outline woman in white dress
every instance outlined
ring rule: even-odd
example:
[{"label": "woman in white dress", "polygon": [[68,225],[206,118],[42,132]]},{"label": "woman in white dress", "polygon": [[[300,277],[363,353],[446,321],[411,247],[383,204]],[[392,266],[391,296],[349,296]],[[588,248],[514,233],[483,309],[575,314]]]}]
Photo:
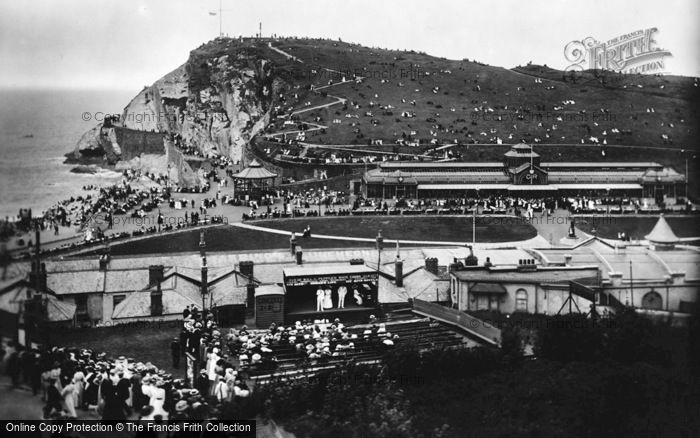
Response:
[{"label": "woman in white dress", "polygon": [[165,391],[163,387],[165,381],[158,379],[155,386],[151,392],[151,397],[149,401],[149,405],[153,407],[153,416],[160,415],[164,421],[168,419],[168,412],[164,410],[163,406],[165,401]]},{"label": "woman in white dress", "polygon": [[324,294],[324,307],[325,309],[329,309],[333,308],[332,297],[332,291],[330,287],[329,287],[325,289]]},{"label": "woman in white dress", "polygon": [[73,377],[73,381],[75,385],[76,393],[75,408],[82,408],[84,405],[84,399],[85,383],[86,385],[85,378],[85,374],[81,371],[76,371]]},{"label": "woman in white dress", "polygon": [[218,374],[216,371],[217,363],[220,358],[219,354],[219,349],[215,347],[212,352],[207,355],[207,363],[206,367],[208,378],[210,385],[210,395],[214,395],[215,386],[218,380]]},{"label": "woman in white dress", "polygon": [[72,380],[62,389],[61,394],[63,397],[65,410],[68,417],[77,418],[75,407],[76,407],[77,391],[75,382],[76,381]]},{"label": "woman in white dress", "polygon": [[355,301],[358,306],[362,306],[363,305],[363,301],[362,297],[357,289],[354,289],[353,294]]}]

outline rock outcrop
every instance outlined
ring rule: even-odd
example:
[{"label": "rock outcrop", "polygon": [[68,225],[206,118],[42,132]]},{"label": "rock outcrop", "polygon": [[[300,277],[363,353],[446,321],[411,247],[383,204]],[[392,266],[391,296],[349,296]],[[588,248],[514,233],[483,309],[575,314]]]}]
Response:
[{"label": "rock outcrop", "polygon": [[[185,148],[193,148],[205,156],[216,154],[228,156],[235,162],[242,161],[245,146],[253,136],[265,128],[270,121],[270,109],[273,105],[274,90],[282,86],[282,81],[274,79],[274,68],[269,60],[257,54],[253,47],[228,38],[219,38],[191,51],[187,62],[141,90],[125,108],[119,122],[101,124],[84,134],[75,150],[75,157],[101,155],[111,164],[120,161],[119,167],[144,166],[142,162],[134,158],[157,153],[153,148],[154,139],[139,139],[135,132],[161,133],[163,138],[162,155],[169,158],[167,162],[181,174],[191,174],[191,169],[180,169],[186,161],[171,150],[167,151],[168,140],[176,137],[179,145]],[[147,167],[154,168],[163,167],[149,158]]]}]

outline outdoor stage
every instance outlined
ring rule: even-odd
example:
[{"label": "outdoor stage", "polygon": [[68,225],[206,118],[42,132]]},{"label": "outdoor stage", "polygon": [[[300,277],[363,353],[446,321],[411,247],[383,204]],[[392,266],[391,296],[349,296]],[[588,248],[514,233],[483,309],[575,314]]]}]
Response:
[{"label": "outdoor stage", "polygon": [[[297,267],[285,269],[284,274],[285,302],[285,321],[288,323],[306,319],[314,320],[319,319],[326,319],[331,320],[338,318],[343,322],[366,322],[371,314],[377,314],[378,278],[377,272],[363,265],[336,265],[332,266]],[[317,293],[319,289],[331,291],[330,297],[325,300],[324,304],[333,304],[322,311],[317,311]],[[337,290],[343,286],[347,290],[343,308],[338,308],[339,296]]]}]

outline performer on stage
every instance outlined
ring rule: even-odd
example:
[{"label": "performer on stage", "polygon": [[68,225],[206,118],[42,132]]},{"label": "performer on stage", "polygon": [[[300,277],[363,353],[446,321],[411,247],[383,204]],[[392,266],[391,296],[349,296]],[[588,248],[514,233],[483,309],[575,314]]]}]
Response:
[{"label": "performer on stage", "polygon": [[324,292],[325,296],[324,302],[324,306],[322,306],[326,309],[331,309],[333,308],[332,297],[332,291],[329,285],[327,287]]},{"label": "performer on stage", "polygon": [[337,308],[339,309],[344,308],[344,303],[345,297],[347,293],[347,289],[345,285],[341,285],[338,289],[338,303]]},{"label": "performer on stage", "polygon": [[324,301],[325,293],[322,287],[320,285],[316,292],[317,298],[317,312],[320,312],[324,310]]},{"label": "performer on stage", "polygon": [[362,297],[356,287],[353,291],[353,296],[358,306],[362,306],[363,305],[363,301]]}]

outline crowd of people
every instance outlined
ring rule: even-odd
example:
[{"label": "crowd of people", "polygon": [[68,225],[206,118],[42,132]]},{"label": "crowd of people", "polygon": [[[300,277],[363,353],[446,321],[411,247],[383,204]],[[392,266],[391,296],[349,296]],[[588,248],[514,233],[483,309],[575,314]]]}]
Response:
[{"label": "crowd of people", "polygon": [[142,362],[122,356],[112,358],[106,353],[88,349],[53,347],[49,349],[27,349],[16,343],[11,343],[1,353],[6,364],[5,369],[11,380],[12,389],[24,383],[45,402],[43,413],[45,418],[92,418],[96,415],[103,419],[114,420],[137,419],[166,421],[218,419],[224,403],[242,403],[250,394],[249,388],[221,347],[225,342],[212,318],[204,316],[195,309],[189,310],[183,324],[184,341],[181,345],[179,338],[173,339],[173,367],[178,369],[181,356],[188,354],[203,368],[195,376],[179,378],[150,362]]},{"label": "crowd of people", "polygon": [[277,352],[292,353],[292,363],[296,366],[324,364],[333,359],[343,359],[355,350],[357,343],[382,351],[392,347],[399,336],[389,332],[386,326],[371,315],[369,325],[358,331],[351,332],[338,320],[296,321],[293,325],[279,326],[273,323],[267,330],[249,330],[246,326],[226,331],[219,327],[210,313],[202,312],[195,305],[184,308],[181,334],[169,343],[173,369],[180,370],[184,358],[188,365],[183,377],[172,374],[150,362],[144,362],[125,356],[112,357],[106,353],[91,349],[55,347],[27,348],[13,341],[0,351],[0,358],[5,364],[5,373],[11,378],[11,390],[25,384],[44,402],[43,415],[44,419],[75,418],[99,418],[109,420],[139,419],[165,421],[217,419],[223,410],[229,413],[245,404],[252,392],[247,383],[251,371],[274,371],[277,367]]}]

